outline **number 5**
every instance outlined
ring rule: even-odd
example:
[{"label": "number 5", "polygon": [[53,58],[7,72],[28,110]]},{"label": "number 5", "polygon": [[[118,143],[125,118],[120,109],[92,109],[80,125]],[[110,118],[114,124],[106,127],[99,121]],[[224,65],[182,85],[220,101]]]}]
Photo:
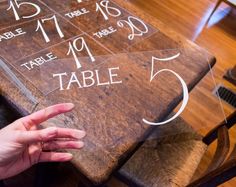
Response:
[{"label": "number 5", "polygon": [[185,82],[180,75],[173,71],[169,69],[163,69],[154,74],[153,72],[154,70],[154,60],[164,61],[168,61],[173,60],[179,57],[180,53],[178,53],[178,54],[169,58],[159,58],[153,57],[152,60],[152,66],[151,77],[150,81],[154,80],[154,78],[158,75],[163,72],[167,72],[171,73],[177,77],[180,82],[182,86],[183,94],[183,101],[181,106],[179,110],[174,116],[167,120],[163,122],[160,122],[156,123],[148,121],[145,119],[143,119],[143,122],[149,125],[155,125],[157,126],[166,124],[172,121],[178,117],[184,110],[186,108],[189,98],[188,88]]},{"label": "number 5", "polygon": [[[20,2],[19,4],[18,0],[10,0],[10,5],[8,9],[7,10],[7,11],[11,9],[12,9],[14,14],[15,18],[17,21],[21,19],[20,18],[18,14],[16,9],[18,9],[23,5],[29,5],[35,8],[36,12],[34,14],[27,16],[22,16],[22,18],[27,19],[27,18],[31,18],[38,15],[41,11],[40,7],[37,5],[33,3],[27,2]],[[15,6],[14,4],[15,2]]]}]

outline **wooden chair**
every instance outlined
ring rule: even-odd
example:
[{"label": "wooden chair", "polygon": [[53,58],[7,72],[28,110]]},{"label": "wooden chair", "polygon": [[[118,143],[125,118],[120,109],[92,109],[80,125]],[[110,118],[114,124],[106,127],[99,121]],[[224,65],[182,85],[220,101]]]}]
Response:
[{"label": "wooden chair", "polygon": [[[211,131],[203,138],[194,131],[185,121],[180,118],[176,121],[166,126],[157,127],[155,131],[150,137],[122,168],[121,168],[117,174],[118,178],[130,186],[145,187],[163,187],[176,186],[180,187],[185,186],[193,187],[194,186],[209,187],[218,185],[236,176],[236,145],[230,156],[227,158],[228,152],[229,154],[230,144],[228,130],[230,128],[236,123],[236,111],[228,118],[228,123],[223,122]],[[216,151],[211,163],[205,173],[197,180],[190,182],[208,146],[217,139],[218,143]]]},{"label": "wooden chair", "polygon": [[234,67],[228,70],[227,71],[225,75],[224,74],[224,78],[236,86],[236,64]]},{"label": "wooden chair", "polygon": [[236,5],[236,0],[218,0],[213,10],[208,19],[206,23],[208,23],[215,12],[218,8],[222,2],[224,2],[233,7],[235,7]]}]

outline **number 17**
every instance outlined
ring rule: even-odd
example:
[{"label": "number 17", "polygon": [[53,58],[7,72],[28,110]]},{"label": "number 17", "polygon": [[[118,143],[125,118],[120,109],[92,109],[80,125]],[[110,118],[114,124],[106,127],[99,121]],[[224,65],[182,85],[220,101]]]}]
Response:
[{"label": "number 17", "polygon": [[38,20],[38,23],[36,31],[40,30],[39,29],[41,30],[45,40],[47,43],[51,41],[50,40],[44,29],[42,25],[42,23],[46,22],[44,21],[54,20],[54,23],[56,27],[58,33],[61,38],[65,37],[64,36],[64,35],[61,30],[56,17],[55,15],[49,18],[45,18],[40,20],[42,21]]}]

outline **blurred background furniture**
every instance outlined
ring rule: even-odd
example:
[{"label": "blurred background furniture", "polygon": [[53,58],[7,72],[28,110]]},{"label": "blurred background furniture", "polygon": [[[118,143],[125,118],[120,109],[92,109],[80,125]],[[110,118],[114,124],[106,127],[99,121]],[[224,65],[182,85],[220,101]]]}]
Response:
[{"label": "blurred background furniture", "polygon": [[236,5],[236,0],[218,0],[213,10],[208,19],[206,23],[208,23],[215,12],[221,4],[223,2],[224,2],[233,7],[235,7]]},{"label": "blurred background furniture", "polygon": [[[185,121],[180,118],[176,121],[169,124],[169,125],[158,128],[156,130],[152,135],[142,146],[120,170],[117,175],[118,178],[130,186],[144,187],[179,186],[202,186],[210,187],[219,185],[232,178],[236,175],[236,145],[228,158],[227,158],[230,148],[230,143],[228,131],[232,126],[236,124],[236,112],[235,112],[228,117],[228,122],[223,122],[211,131],[203,138],[194,131]],[[204,154],[207,148],[216,139],[218,143],[215,154],[207,170],[196,180],[192,182],[191,181],[200,161]]]},{"label": "blurred background furniture", "polygon": [[228,70],[224,76],[224,78],[236,86],[236,64],[234,67]]}]

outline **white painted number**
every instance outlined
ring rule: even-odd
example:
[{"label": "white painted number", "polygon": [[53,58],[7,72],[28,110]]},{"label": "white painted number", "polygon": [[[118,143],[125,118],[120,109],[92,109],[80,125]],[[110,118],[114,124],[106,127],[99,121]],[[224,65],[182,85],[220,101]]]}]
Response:
[{"label": "white painted number", "polygon": [[37,25],[38,23],[36,31],[38,31],[40,29],[43,35],[45,40],[47,43],[51,41],[50,40],[44,29],[42,25],[45,21],[54,20],[54,23],[56,27],[58,33],[61,38],[65,37],[64,36],[63,32],[61,30],[56,17],[55,15],[49,18],[45,18],[40,20],[38,20]]},{"label": "white painted number", "polygon": [[154,125],[158,126],[159,125],[163,125],[168,123],[172,121],[178,117],[184,110],[187,105],[189,99],[189,95],[187,86],[185,82],[180,75],[173,71],[169,69],[164,69],[160,70],[154,74],[154,62],[155,60],[162,61],[168,61],[173,60],[179,57],[180,55],[180,53],[178,53],[178,54],[168,58],[160,58],[152,57],[152,62],[151,77],[150,82],[152,82],[156,76],[163,72],[169,72],[175,75],[179,80],[182,86],[183,90],[183,101],[181,106],[179,110],[174,116],[167,120],[163,122],[159,122],[157,123],[151,122],[145,119],[143,119],[143,122],[149,125]]},{"label": "white painted number", "polygon": [[10,0],[9,4],[10,4],[9,8],[6,10],[8,10],[12,9],[14,14],[15,18],[17,21],[21,19],[17,11],[18,8],[19,10],[21,6],[22,7],[24,5],[29,5],[33,7],[34,7],[35,11],[35,13],[31,15],[26,16],[22,16],[22,18],[27,19],[27,18],[31,18],[37,16],[41,11],[40,7],[37,5],[33,3],[27,2],[17,2],[20,0]]},{"label": "white painted number", "polygon": [[[76,52],[80,52],[84,50],[85,49],[89,56],[92,62],[96,61],[95,60],[95,59],[92,54],[88,46],[83,37],[79,37],[77,38],[72,42],[74,43],[70,42],[69,43],[69,50],[67,54],[68,55],[70,55],[72,53],[73,56],[76,63],[77,69],[81,68],[82,67],[78,57],[77,58]],[[78,50],[77,43],[79,41],[81,41],[81,48],[79,49]]]},{"label": "white painted number", "polygon": [[110,2],[111,1],[106,0],[102,0],[100,3],[96,3],[96,10],[97,12],[101,12],[101,13],[103,16],[105,20],[109,20],[109,17],[107,16],[117,17],[121,15],[121,11],[118,9],[114,7],[109,6]]},{"label": "white painted number", "polygon": [[[131,40],[133,40],[135,36],[142,36],[147,33],[148,33],[149,30],[147,26],[143,21],[138,18],[131,16],[129,16],[128,18],[128,22],[127,20],[119,20],[117,23],[118,26],[122,28],[123,28],[125,23],[129,26],[131,30],[131,34],[128,35],[128,39]],[[138,24],[139,24],[144,28],[139,28]],[[138,21],[137,22],[135,25],[134,21]]]}]

